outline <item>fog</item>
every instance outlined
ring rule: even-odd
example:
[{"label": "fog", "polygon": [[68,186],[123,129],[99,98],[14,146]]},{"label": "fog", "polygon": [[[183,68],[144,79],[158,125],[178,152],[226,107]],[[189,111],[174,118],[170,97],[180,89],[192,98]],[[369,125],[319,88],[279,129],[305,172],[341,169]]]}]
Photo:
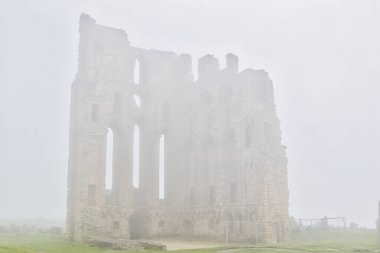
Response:
[{"label": "fog", "polygon": [[380,3],[376,0],[320,0],[316,1],[290,0],[285,1],[201,0],[176,1],[172,0],[84,1],[0,0],[0,218],[28,218],[39,217],[64,220],[66,212],[70,88],[77,69],[79,35],[78,31],[79,17],[82,12],[90,14],[99,24],[124,29],[133,46],[191,54],[193,61],[193,71],[196,75],[198,58],[209,53],[214,54],[223,63],[225,54],[231,52],[239,56],[240,68],[265,69],[273,81],[278,115],[281,121],[282,141],[287,148],[290,200],[290,215],[299,218],[314,218],[342,216],[363,226],[374,227],[380,195],[380,158],[379,154],[380,104]]}]

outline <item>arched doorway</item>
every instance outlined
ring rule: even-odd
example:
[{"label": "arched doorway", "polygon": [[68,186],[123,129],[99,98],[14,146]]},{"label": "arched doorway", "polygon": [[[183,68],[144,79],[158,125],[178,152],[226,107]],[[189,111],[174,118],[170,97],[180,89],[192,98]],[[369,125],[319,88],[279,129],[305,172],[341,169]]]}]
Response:
[{"label": "arched doorway", "polygon": [[192,236],[194,231],[193,224],[190,220],[186,219],[183,222],[182,226],[183,228],[183,234],[186,236]]},{"label": "arched doorway", "polygon": [[129,218],[129,223],[130,239],[135,240],[146,238],[148,238],[150,235],[151,220],[149,216],[144,212],[134,212]]}]

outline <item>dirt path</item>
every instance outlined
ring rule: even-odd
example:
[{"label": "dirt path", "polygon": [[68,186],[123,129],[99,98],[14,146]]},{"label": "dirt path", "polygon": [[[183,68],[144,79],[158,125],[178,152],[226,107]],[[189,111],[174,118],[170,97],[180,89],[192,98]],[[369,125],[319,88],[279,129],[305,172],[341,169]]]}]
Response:
[{"label": "dirt path", "polygon": [[218,251],[217,253],[234,253],[240,249],[237,248],[235,249],[227,249]]},{"label": "dirt path", "polygon": [[327,252],[325,251],[318,251],[306,250],[291,248],[287,248],[269,247],[239,247],[241,248],[237,248],[222,250],[221,250],[216,253],[235,253],[241,250],[245,250],[250,249],[255,250],[253,249],[264,250],[277,251],[281,252],[282,251],[291,252],[293,251],[303,253],[312,253],[323,252]]},{"label": "dirt path", "polygon": [[211,248],[226,246],[222,243],[215,242],[197,241],[191,241],[171,239],[155,239],[151,241],[163,244],[167,246],[167,250],[171,250],[190,249]]},{"label": "dirt path", "polygon": [[[173,239],[167,238],[169,239],[155,239],[151,241],[153,242],[160,243],[167,246],[167,250],[172,251],[170,250],[193,249],[199,249],[225,247],[226,244],[219,242],[196,241],[186,240],[178,240],[177,238]],[[237,253],[242,250],[252,249],[263,250],[268,250],[268,252],[293,252],[306,253],[327,252],[332,252],[332,250],[319,251],[307,250],[292,248],[286,248],[266,246],[251,246],[247,245],[245,246],[241,245],[240,246],[236,246],[228,245],[234,247],[229,249],[223,249],[216,252],[219,253]]]}]

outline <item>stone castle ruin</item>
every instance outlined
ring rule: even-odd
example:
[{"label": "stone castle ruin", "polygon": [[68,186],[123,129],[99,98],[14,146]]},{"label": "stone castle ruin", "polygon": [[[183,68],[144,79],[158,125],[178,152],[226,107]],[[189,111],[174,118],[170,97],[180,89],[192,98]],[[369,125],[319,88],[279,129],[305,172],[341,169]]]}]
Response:
[{"label": "stone castle ruin", "polygon": [[[130,46],[126,32],[122,30],[99,25],[88,15],[82,14],[80,21],[80,38],[78,72],[72,85],[67,216],[67,235],[70,240],[83,241],[93,238],[143,239],[158,236],[204,236],[217,239],[246,240],[253,242],[284,242],[289,236],[287,170],[285,147],[281,145],[281,132],[275,108],[272,82],[265,71],[249,69],[239,71],[237,57],[231,54],[226,55],[226,68],[220,69],[218,60],[209,54],[198,60],[198,80],[194,80],[192,70],[192,60],[189,55],[155,50],[148,50]],[[107,186],[107,177],[112,174],[112,187]],[[112,154],[106,149],[112,141]],[[111,169],[107,162],[109,155],[112,159]]]}]

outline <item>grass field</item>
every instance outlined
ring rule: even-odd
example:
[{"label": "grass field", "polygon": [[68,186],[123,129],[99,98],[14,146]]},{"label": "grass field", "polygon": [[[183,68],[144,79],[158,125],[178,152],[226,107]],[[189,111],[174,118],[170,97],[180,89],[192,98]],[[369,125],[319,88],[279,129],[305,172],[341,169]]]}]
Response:
[{"label": "grass field", "polygon": [[[285,244],[275,245],[237,245],[233,244],[216,248],[177,250],[172,252],[185,253],[206,253],[210,252],[231,253],[237,252],[240,253],[247,253],[251,252],[258,253],[268,253],[272,252],[287,253],[318,252],[346,253],[351,252],[380,252],[380,246],[376,244],[376,230],[334,231],[329,231],[307,231],[293,234],[293,238],[291,242]],[[20,235],[0,234],[0,253],[76,253],[123,252],[104,249],[73,243],[68,243],[62,239],[54,238],[48,235]],[[139,251],[127,251],[133,253]],[[187,244],[184,240],[183,244]]]}]

